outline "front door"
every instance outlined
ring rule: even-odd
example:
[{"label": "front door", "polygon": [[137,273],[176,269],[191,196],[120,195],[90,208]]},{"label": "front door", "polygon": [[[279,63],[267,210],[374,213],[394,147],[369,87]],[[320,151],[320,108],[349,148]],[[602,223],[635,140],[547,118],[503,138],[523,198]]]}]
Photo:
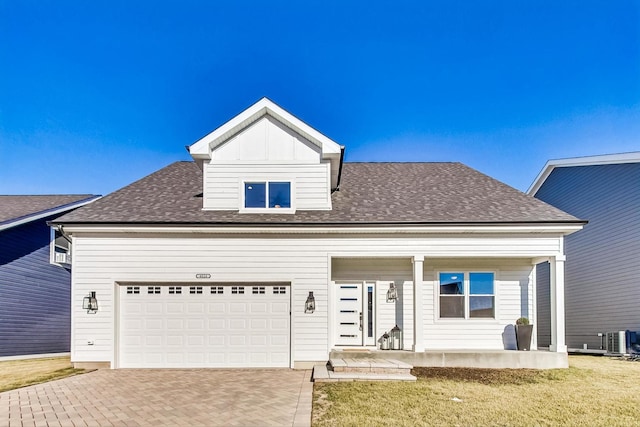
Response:
[{"label": "front door", "polygon": [[337,332],[336,345],[345,346],[352,346],[375,345],[375,304],[374,291],[375,287],[373,283],[359,283],[337,284],[337,311],[336,315],[337,325]]}]

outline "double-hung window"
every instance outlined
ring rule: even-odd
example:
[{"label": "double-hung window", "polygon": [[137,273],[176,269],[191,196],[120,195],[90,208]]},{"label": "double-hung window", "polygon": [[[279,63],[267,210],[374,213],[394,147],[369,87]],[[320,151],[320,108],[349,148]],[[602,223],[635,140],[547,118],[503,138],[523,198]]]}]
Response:
[{"label": "double-hung window", "polygon": [[253,181],[244,183],[244,208],[251,209],[289,209],[292,207],[291,202],[291,182],[283,181]]},{"label": "double-hung window", "polygon": [[441,272],[439,275],[439,296],[440,318],[444,319],[449,318],[466,319],[473,318],[495,318],[495,274],[492,272]]}]

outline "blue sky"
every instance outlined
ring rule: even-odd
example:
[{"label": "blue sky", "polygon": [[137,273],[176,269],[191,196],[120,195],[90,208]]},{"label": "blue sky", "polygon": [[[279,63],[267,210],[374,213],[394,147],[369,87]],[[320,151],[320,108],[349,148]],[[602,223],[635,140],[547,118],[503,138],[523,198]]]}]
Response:
[{"label": "blue sky", "polygon": [[521,190],[526,190],[548,159],[633,151],[640,151],[640,1],[494,1],[336,2],[90,1],[26,1],[0,0],[0,194],[96,193],[105,195],[177,160],[189,160],[185,148],[265,95],[346,148],[346,161],[460,161]]}]

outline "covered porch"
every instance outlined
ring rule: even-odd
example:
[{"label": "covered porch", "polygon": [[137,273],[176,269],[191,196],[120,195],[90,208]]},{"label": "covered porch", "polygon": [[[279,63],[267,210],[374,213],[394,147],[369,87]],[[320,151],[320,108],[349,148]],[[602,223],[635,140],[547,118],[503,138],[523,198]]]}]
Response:
[{"label": "covered porch", "polygon": [[[330,357],[351,359],[364,358],[390,358],[416,366],[498,368],[528,368],[539,369],[564,368],[568,367],[567,350],[564,340],[564,256],[557,254],[550,256],[502,256],[430,257],[422,254],[405,257],[332,257],[332,271],[329,291]],[[551,264],[551,302],[552,344],[548,350],[538,352],[535,327],[530,351],[517,351],[514,324],[519,317],[527,317],[535,326],[536,320],[536,286],[535,265],[546,260]],[[401,344],[389,350],[381,350],[382,336],[396,325],[402,330]],[[460,278],[455,292],[443,281],[445,277]],[[490,278],[481,287],[473,284],[476,277]],[[394,291],[396,295],[391,301],[389,297]]]}]

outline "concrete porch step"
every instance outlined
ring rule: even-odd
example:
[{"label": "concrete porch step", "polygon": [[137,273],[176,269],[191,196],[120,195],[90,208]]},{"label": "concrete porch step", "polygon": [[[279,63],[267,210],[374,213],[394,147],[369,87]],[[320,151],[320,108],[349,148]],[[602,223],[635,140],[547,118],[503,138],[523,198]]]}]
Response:
[{"label": "concrete porch step", "polygon": [[406,363],[397,360],[391,359],[363,358],[333,358],[329,360],[330,367],[334,372],[346,373],[350,372],[355,373],[398,374],[410,374],[412,366]]},{"label": "concrete porch step", "polygon": [[315,365],[313,372],[313,381],[318,382],[359,381],[416,381],[416,377],[410,374],[412,366],[400,361],[389,359],[367,359],[363,358],[353,359],[344,359],[336,358],[331,360],[325,365]]}]

